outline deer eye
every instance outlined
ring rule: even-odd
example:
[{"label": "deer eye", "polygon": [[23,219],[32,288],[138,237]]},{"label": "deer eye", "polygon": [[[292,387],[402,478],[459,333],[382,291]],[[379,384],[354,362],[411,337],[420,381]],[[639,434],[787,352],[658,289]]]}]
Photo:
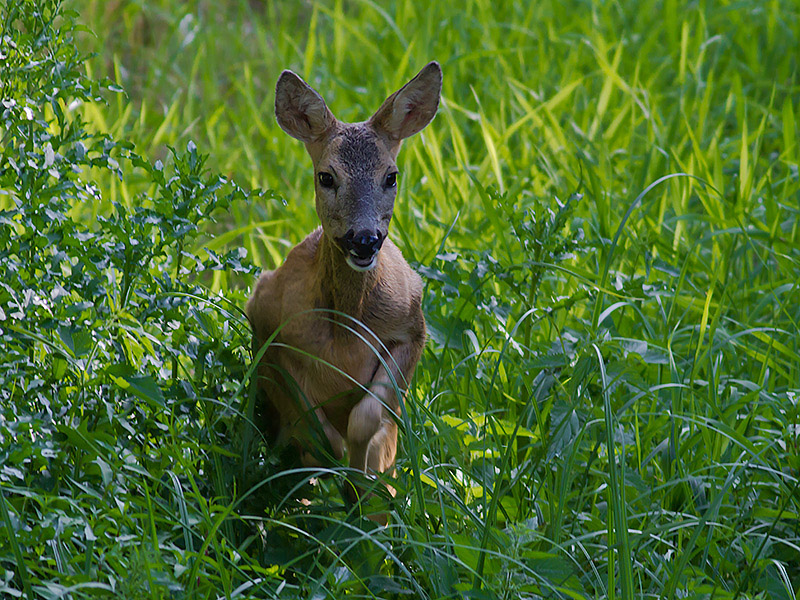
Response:
[{"label": "deer eye", "polygon": [[398,173],[394,172],[393,173],[389,173],[386,177],[385,182],[385,187],[389,188],[396,187],[396,182],[397,174]]},{"label": "deer eye", "polygon": [[324,188],[332,188],[334,185],[334,179],[331,173],[325,172],[319,172],[318,178],[320,185]]}]

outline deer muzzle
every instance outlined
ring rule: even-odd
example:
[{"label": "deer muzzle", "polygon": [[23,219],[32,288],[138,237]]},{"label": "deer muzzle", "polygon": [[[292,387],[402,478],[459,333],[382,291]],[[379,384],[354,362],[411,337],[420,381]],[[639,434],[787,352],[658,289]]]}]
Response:
[{"label": "deer muzzle", "polygon": [[379,231],[362,230],[355,234],[351,228],[340,240],[341,247],[344,250],[346,261],[351,268],[358,271],[366,271],[375,267],[377,255],[386,237]]}]

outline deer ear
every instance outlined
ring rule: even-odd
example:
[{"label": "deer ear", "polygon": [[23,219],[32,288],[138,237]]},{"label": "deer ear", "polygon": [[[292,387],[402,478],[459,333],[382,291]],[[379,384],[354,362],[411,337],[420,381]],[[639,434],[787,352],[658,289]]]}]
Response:
[{"label": "deer ear", "polygon": [[429,124],[435,115],[438,107],[442,84],[442,71],[438,62],[434,61],[427,64],[415,77],[399,90],[387,98],[381,106],[371,118],[369,122],[376,130],[384,132],[391,139],[398,141],[416,134]]},{"label": "deer ear", "polygon": [[277,121],[281,128],[291,136],[304,142],[312,142],[321,138],[331,127],[335,123],[335,118],[320,95],[297,75],[289,70],[284,70],[277,81],[275,101],[275,110]]}]

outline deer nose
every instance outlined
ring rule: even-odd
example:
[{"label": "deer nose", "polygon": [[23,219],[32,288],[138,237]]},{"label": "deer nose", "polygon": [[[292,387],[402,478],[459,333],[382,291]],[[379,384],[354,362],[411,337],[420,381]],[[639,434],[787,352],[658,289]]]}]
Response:
[{"label": "deer nose", "polygon": [[355,234],[351,229],[344,237],[344,248],[359,259],[366,259],[371,257],[380,250],[384,238],[379,231],[362,230]]}]

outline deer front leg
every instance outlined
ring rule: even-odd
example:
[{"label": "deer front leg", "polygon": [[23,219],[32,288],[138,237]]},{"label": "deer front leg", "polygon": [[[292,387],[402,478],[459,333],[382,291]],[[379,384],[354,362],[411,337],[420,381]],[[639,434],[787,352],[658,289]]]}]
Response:
[{"label": "deer front leg", "polygon": [[397,428],[392,411],[396,416],[399,406],[394,391],[382,393],[372,386],[371,392],[366,394],[351,412],[348,420],[347,439],[349,454],[349,463],[351,467],[367,473],[371,472],[376,473],[384,472],[394,464],[397,438]]},{"label": "deer front leg", "polygon": [[389,352],[382,352],[382,361],[370,383],[369,390],[351,412],[348,420],[347,441],[350,454],[350,466],[366,473],[380,473],[392,468],[395,461],[397,438],[397,425],[395,420],[399,415],[399,399],[395,385],[403,395],[423,350],[425,335],[424,322],[420,313],[418,324],[413,335],[409,341],[397,345]]},{"label": "deer front leg", "polygon": [[[333,455],[337,459],[341,459],[344,454],[344,441],[339,433],[330,422],[322,409],[318,407],[307,415],[306,419],[316,419],[320,428],[329,442]],[[325,463],[321,462],[313,451],[314,445],[313,440],[306,434],[306,441],[300,443],[298,449],[301,453],[301,462],[304,467],[311,468],[321,467]],[[309,422],[303,429],[308,430],[315,425]]]}]

